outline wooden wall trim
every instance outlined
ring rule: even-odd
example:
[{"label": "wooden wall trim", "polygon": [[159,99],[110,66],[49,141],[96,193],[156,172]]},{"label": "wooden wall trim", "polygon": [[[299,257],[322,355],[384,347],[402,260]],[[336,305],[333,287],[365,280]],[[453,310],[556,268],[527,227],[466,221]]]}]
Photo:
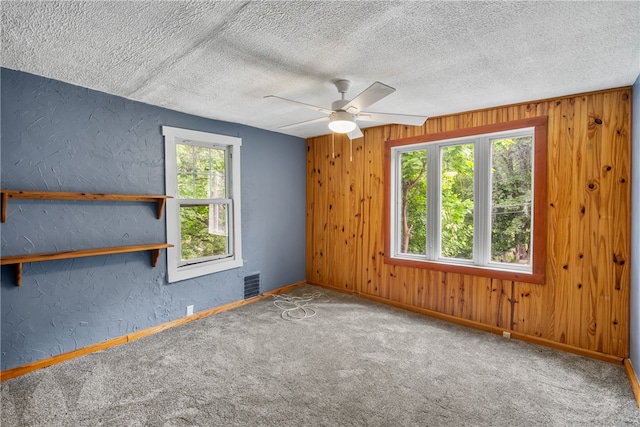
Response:
[{"label": "wooden wall trim", "polygon": [[640,409],[640,383],[638,382],[638,378],[632,364],[631,360],[625,357],[624,362],[625,370],[630,381],[631,387],[635,397],[637,404]]},{"label": "wooden wall trim", "polygon": [[45,359],[33,362],[0,372],[0,382],[2,382],[28,373],[92,353],[123,344],[172,328],[182,325],[216,314],[247,305],[280,293],[286,292],[292,289],[306,284],[306,281],[301,281],[263,294],[249,299],[232,302],[221,306],[195,313],[191,316],[179,318],[168,322],[105,341]]},{"label": "wooden wall trim", "polygon": [[579,355],[619,365],[623,364],[623,358],[576,347],[521,333],[453,316],[427,309],[410,305],[371,295],[360,293],[356,291],[348,291],[319,284],[309,283],[309,284],[349,294],[365,299],[402,309],[463,326],[499,335],[503,335],[504,332],[509,332],[512,339],[517,339]]},{"label": "wooden wall trim", "polygon": [[[385,252],[384,260],[385,264],[409,267],[435,270],[445,272],[456,273],[474,276],[536,284],[544,284],[544,271],[535,271],[532,273],[494,269],[487,267],[472,265],[461,265],[444,262],[415,260],[396,258],[385,255],[392,252],[389,246]],[[534,250],[532,255],[534,259],[544,257],[544,250],[541,250],[539,254]],[[533,265],[540,270],[544,270],[544,258],[543,261]],[[388,233],[389,228],[385,228],[387,240],[389,242]],[[390,217],[387,214],[385,218]]]},{"label": "wooden wall trim", "polygon": [[[517,129],[542,126],[546,128],[548,119],[545,115],[535,117],[509,121],[479,126],[461,128],[453,130],[446,131],[415,136],[399,139],[386,141],[385,145],[390,148],[420,143],[424,143],[465,137],[507,131]],[[543,140],[546,146],[546,135],[540,135]],[[538,133],[534,137],[539,138]]]}]

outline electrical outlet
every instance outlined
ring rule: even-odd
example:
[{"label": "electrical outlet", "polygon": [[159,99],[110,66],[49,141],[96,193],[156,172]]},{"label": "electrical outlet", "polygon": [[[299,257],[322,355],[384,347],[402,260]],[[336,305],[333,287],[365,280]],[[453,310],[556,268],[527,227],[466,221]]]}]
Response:
[{"label": "electrical outlet", "polygon": [[507,331],[503,331],[503,337],[506,338],[511,338],[511,333]]},{"label": "electrical outlet", "polygon": [[190,305],[186,307],[186,315],[188,316],[193,315],[193,310],[194,306],[192,305]]}]

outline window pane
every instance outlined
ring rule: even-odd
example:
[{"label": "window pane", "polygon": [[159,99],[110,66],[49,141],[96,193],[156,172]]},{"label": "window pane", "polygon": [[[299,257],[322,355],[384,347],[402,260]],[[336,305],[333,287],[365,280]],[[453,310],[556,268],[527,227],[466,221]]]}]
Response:
[{"label": "window pane", "polygon": [[180,206],[181,242],[181,257],[182,261],[192,260],[202,258],[228,254],[227,206],[224,204],[213,204],[201,206],[192,206],[184,205]]},{"label": "window pane", "polygon": [[177,177],[178,185],[178,198],[195,198],[195,188],[194,175],[189,173],[179,173]]},{"label": "window pane", "polygon": [[215,172],[223,173],[225,169],[225,151],[220,149],[211,149],[212,165],[212,170]]},{"label": "window pane", "polygon": [[210,153],[211,149],[206,147],[193,146],[194,154],[194,170],[199,173],[207,173],[210,171],[211,165]]},{"label": "window pane", "polygon": [[195,187],[195,193],[193,197],[199,199],[209,199],[209,191],[210,193],[209,184],[209,174],[198,174],[194,175]]},{"label": "window pane", "polygon": [[177,175],[178,185],[178,198],[195,199],[210,199],[209,192],[210,192],[209,181],[209,174],[181,173]]},{"label": "window pane", "polygon": [[177,162],[177,172],[193,172],[193,146],[189,145],[180,144],[176,144]]},{"label": "window pane", "polygon": [[427,192],[427,150],[418,150],[409,152],[401,153],[401,169],[402,179],[399,194],[401,210],[400,215],[400,245],[399,252],[411,254],[426,254],[426,214]]},{"label": "window pane", "polygon": [[213,204],[209,212],[209,232],[212,234],[227,236],[227,206],[223,204]]},{"label": "window pane", "polygon": [[226,185],[225,162],[225,151],[223,150],[212,149],[211,152],[212,165],[211,178],[211,198],[226,198]]},{"label": "window pane", "polygon": [[474,200],[474,145],[470,144],[447,146],[441,149],[441,165],[442,169],[441,184],[442,209],[441,214],[441,255],[448,258],[473,259],[473,222]]},{"label": "window pane", "polygon": [[177,162],[178,174],[178,197],[183,198],[213,199],[218,198],[227,198],[225,162],[226,152],[224,149],[219,149],[188,145],[184,144],[177,144],[177,150],[178,158]]},{"label": "window pane", "polygon": [[211,192],[209,197],[215,199],[218,198],[226,198],[226,191],[225,174],[223,173],[215,172],[211,174],[210,190]]},{"label": "window pane", "polygon": [[492,164],[491,177],[491,260],[495,262],[526,264],[530,264],[531,221],[532,205],[532,136],[491,140],[491,160]]}]

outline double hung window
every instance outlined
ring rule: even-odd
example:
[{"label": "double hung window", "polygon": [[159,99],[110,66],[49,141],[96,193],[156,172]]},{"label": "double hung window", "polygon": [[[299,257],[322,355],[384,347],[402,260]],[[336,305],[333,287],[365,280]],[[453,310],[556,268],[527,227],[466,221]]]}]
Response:
[{"label": "double hung window", "polygon": [[173,197],[167,201],[167,241],[175,246],[167,251],[169,282],[176,281],[242,266],[240,222],[240,153],[241,139],[232,137],[164,126],[167,194]]}]

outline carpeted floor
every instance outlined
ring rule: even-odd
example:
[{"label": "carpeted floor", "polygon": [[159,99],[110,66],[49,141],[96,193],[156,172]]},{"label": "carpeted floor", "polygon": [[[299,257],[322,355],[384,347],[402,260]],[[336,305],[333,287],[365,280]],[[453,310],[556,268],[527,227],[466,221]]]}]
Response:
[{"label": "carpeted floor", "polygon": [[640,425],[640,415],[623,367],[454,325],[353,297],[306,285],[288,293],[299,295],[321,291],[329,301],[315,303],[317,316],[300,321],[283,320],[280,309],[267,299],[123,345],[22,376],[2,384],[2,426],[457,426],[607,426]]}]

